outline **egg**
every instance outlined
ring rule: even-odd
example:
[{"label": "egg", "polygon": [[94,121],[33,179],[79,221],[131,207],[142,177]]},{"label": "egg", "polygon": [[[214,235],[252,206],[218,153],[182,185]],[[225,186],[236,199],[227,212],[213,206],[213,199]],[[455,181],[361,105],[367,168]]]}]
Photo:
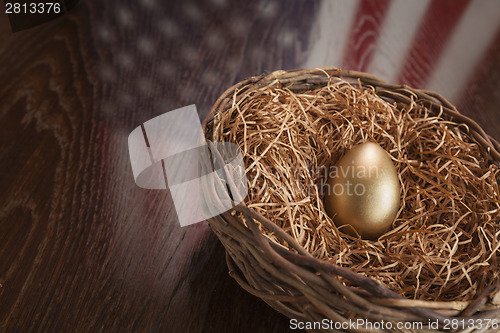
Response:
[{"label": "egg", "polygon": [[356,235],[349,226],[352,226],[363,239],[376,239],[383,234],[391,227],[400,206],[400,184],[397,171],[388,153],[377,144],[368,142],[358,145],[349,150],[335,165],[329,168],[328,179],[324,189],[325,197],[325,208],[327,213],[333,220],[337,227],[341,227],[342,231],[348,234]]}]

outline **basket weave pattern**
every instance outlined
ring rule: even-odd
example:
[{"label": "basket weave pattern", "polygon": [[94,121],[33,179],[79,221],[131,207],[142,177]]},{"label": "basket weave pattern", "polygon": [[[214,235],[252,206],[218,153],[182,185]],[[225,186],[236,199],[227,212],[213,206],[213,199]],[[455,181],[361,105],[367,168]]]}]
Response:
[{"label": "basket weave pattern", "polygon": [[[376,281],[331,263],[313,257],[288,234],[271,221],[241,203],[232,210],[207,220],[226,249],[226,259],[230,275],[247,291],[261,298],[272,307],[289,317],[304,321],[320,321],[325,318],[338,322],[347,322],[349,318],[365,318],[375,321],[420,321],[426,323],[430,320],[438,322],[442,331],[449,320],[454,319],[466,320],[487,318],[500,320],[500,305],[496,303],[498,294],[497,286],[493,286],[474,298],[473,302],[447,302],[410,300],[383,286]],[[485,133],[477,123],[460,113],[456,108],[437,93],[389,84],[370,74],[351,71],[342,71],[335,68],[312,69],[314,70],[278,71],[266,76],[253,77],[241,82],[230,88],[217,100],[204,124],[205,133],[208,140],[213,140],[212,132],[216,115],[231,107],[235,93],[242,99],[246,89],[283,86],[294,92],[302,92],[325,86],[332,76],[374,88],[377,95],[407,105],[416,97],[433,113],[442,112],[456,121],[467,125],[470,134],[484,150],[489,159],[494,163],[500,164],[500,144]],[[271,231],[285,243],[289,249],[273,242],[263,235],[259,225]],[[341,282],[339,278],[350,281],[349,286]],[[471,332],[488,331],[483,328],[477,328]],[[215,194],[211,199],[216,205],[218,198]],[[430,330],[423,329],[416,331],[423,332]],[[491,332],[499,331],[491,328]]]}]

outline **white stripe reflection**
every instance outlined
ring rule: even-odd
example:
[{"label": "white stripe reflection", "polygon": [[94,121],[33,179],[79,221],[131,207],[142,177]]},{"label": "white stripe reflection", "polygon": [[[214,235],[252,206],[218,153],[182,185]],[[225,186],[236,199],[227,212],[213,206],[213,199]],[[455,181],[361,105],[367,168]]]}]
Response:
[{"label": "white stripe reflection", "polygon": [[404,64],[410,48],[421,24],[423,20],[426,9],[430,2],[429,0],[416,1],[408,0],[394,0],[391,4],[388,12],[380,32],[380,34],[371,64],[369,66],[368,72],[375,74],[391,83],[395,83]]},{"label": "white stripe reflection", "polygon": [[442,56],[439,60],[435,71],[425,86],[427,89],[439,92],[452,102],[456,102],[479,61],[480,61],[488,50],[500,26],[500,2],[496,0],[476,0],[471,3],[458,24],[445,49]]},{"label": "white stripe reflection", "polygon": [[312,31],[311,41],[314,41],[309,51],[308,57],[302,66],[304,68],[309,68],[327,66],[334,66],[341,67],[345,47],[348,41],[349,34],[355,14],[358,8],[359,0],[352,1],[332,0],[323,0],[321,6],[316,24]]}]

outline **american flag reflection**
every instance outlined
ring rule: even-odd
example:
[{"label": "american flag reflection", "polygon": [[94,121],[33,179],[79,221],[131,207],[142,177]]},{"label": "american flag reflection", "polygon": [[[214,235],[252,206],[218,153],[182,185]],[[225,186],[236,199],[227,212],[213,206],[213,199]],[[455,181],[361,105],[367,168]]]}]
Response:
[{"label": "american flag reflection", "polygon": [[329,64],[343,68],[370,72],[379,76],[390,82],[405,84],[415,87],[429,89],[439,92],[452,102],[459,103],[463,95],[471,85],[483,80],[487,72],[477,70],[480,64],[496,61],[495,56],[499,54],[500,40],[500,1],[492,0],[423,0],[419,1],[401,0],[383,0],[379,1],[361,0],[348,2],[327,0],[322,2],[317,24],[313,32],[314,43],[310,54],[303,67],[307,68]]}]

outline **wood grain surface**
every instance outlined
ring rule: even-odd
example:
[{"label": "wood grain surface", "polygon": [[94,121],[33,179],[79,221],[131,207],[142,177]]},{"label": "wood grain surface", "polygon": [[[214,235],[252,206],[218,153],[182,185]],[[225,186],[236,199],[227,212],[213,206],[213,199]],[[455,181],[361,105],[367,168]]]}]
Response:
[{"label": "wood grain surface", "polygon": [[[330,65],[366,70],[404,83],[446,88],[452,83],[457,85],[454,101],[467,114],[473,117],[495,138],[500,139],[499,93],[500,67],[500,40],[494,12],[489,26],[479,25],[486,37],[484,50],[468,62],[467,57],[457,60],[457,67],[445,67],[443,77],[467,70],[464,80],[429,80],[440,65],[447,44],[454,45],[453,29],[434,24],[426,28],[444,33],[412,33],[399,39],[390,33],[399,26],[406,10],[398,1],[354,1],[349,4],[338,1],[301,0],[259,1],[169,1],[144,0],[140,1],[80,1],[73,10],[54,20],[24,31],[12,33],[7,16],[0,12],[0,223],[0,332],[289,332],[289,320],[241,288],[227,274],[223,248],[205,222],[182,228],[178,225],[169,191],[143,190],[134,184],[128,152],[127,137],[134,128],[157,115],[190,104],[196,104],[202,120],[220,94],[231,85],[247,77],[279,69]],[[452,19],[458,28],[472,5],[466,1]],[[416,41],[425,52],[410,51],[416,46],[405,39]],[[426,7],[420,10],[423,18],[430,13]],[[422,61],[429,66],[422,72],[419,65]],[[395,67],[404,69],[405,73],[392,72]],[[466,34],[455,43],[471,39]]]}]

